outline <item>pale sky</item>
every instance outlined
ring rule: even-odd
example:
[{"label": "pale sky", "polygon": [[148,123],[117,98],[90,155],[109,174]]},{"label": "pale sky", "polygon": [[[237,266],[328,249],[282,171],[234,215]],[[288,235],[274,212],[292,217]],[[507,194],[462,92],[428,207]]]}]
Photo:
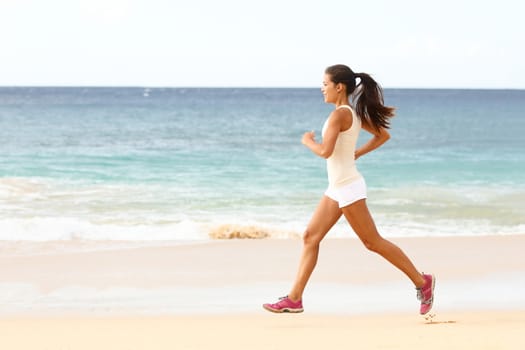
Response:
[{"label": "pale sky", "polygon": [[11,0],[0,0],[0,86],[131,86],[154,87],[320,87],[325,66],[339,63],[348,64],[354,71],[370,73],[385,87],[488,88],[525,88],[525,2],[518,0],[447,0],[435,1],[413,0],[260,0]]}]

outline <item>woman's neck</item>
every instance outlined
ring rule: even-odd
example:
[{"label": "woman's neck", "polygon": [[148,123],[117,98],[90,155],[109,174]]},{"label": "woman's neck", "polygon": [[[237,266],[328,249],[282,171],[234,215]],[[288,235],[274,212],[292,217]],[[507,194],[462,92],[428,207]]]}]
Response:
[{"label": "woman's neck", "polygon": [[351,106],[348,100],[349,99],[347,99],[343,101],[339,101],[335,103],[334,104],[336,108],[340,108],[339,107],[344,105]]},{"label": "woman's neck", "polygon": [[348,96],[347,96],[345,92],[339,94],[338,95],[334,103],[334,104],[336,108],[342,105],[350,105]]}]

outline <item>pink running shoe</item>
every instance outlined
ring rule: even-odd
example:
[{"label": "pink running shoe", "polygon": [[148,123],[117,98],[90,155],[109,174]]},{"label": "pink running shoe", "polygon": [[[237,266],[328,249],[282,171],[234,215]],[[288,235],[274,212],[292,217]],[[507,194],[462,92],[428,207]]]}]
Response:
[{"label": "pink running shoe", "polygon": [[434,276],[422,273],[425,280],[425,284],[420,288],[416,288],[418,300],[422,301],[421,302],[420,310],[420,314],[423,315],[427,314],[431,309],[433,305],[434,293],[435,282],[436,280]]},{"label": "pink running shoe", "polygon": [[286,312],[291,313],[300,313],[304,311],[301,300],[295,302],[289,299],[287,295],[286,297],[281,297],[277,303],[272,304],[266,303],[268,304],[263,304],[263,308],[271,312],[278,313],[282,313]]}]

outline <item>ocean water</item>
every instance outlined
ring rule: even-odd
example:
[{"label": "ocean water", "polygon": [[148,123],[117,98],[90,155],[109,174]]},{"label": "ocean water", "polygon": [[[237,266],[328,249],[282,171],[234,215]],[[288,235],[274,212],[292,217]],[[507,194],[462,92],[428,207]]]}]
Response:
[{"label": "ocean water", "polygon": [[[317,136],[332,106],[324,103],[319,89],[111,88],[5,88],[0,88],[0,241],[94,240],[99,241],[204,241],[224,236],[295,237],[301,234],[326,186],[325,161],[312,153],[299,142],[304,131],[316,130]],[[358,159],[358,167],[368,184],[368,204],[380,230],[385,236],[493,235],[525,233],[525,90],[435,90],[385,89],[385,103],[397,107],[397,115],[392,121],[391,140],[378,150]],[[328,237],[353,237],[351,229],[342,219]],[[368,139],[366,132],[361,132],[360,144]]]}]

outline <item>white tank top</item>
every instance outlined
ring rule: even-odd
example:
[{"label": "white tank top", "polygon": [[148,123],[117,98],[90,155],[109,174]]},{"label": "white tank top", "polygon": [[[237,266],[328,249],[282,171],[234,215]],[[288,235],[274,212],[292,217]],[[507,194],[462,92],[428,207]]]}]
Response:
[{"label": "white tank top", "polygon": [[[362,176],[358,171],[355,164],[355,151],[358,138],[361,127],[361,121],[351,107],[347,105],[342,105],[336,108],[348,108],[352,113],[352,126],[338,135],[333,152],[329,158],[327,158],[327,170],[329,186],[335,188],[341,187],[360,179]],[[330,117],[325,122],[322,131],[322,135],[324,136]]]}]

